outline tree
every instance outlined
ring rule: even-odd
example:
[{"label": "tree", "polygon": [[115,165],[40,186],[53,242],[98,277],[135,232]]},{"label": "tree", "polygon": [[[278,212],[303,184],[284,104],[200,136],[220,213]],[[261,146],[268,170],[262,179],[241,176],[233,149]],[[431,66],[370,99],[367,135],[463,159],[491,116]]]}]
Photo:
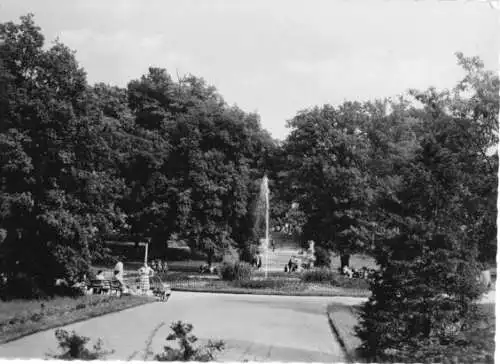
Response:
[{"label": "tree", "polygon": [[349,255],[366,249],[368,224],[367,214],[374,192],[370,185],[370,181],[366,173],[368,153],[366,147],[364,130],[367,116],[364,106],[358,103],[346,103],[337,108],[327,105],[300,112],[290,123],[292,130],[284,145],[284,149],[287,156],[287,167],[288,189],[306,216],[302,234],[303,239],[316,241],[318,245],[330,250],[334,250],[341,254],[341,266],[349,265]]},{"label": "tree", "polygon": [[4,173],[0,182],[0,226],[6,233],[0,249],[2,254],[2,270],[8,273],[10,282],[15,282],[16,277],[26,276],[33,280],[34,285],[46,293],[51,291],[55,277],[64,277],[71,281],[88,269],[93,258],[100,250],[101,242],[100,235],[117,223],[114,200],[123,185],[114,177],[98,154],[100,117],[84,106],[87,88],[85,72],[78,64],[71,50],[57,40],[49,49],[43,49],[44,38],[31,15],[21,17],[21,24],[10,23],[0,24],[0,36],[4,38],[2,79],[7,79],[6,89],[10,91],[2,97],[4,107],[0,116],[0,142],[3,152],[0,167]]},{"label": "tree", "polygon": [[0,171],[0,268],[8,274],[9,283],[23,277],[29,284],[24,296],[51,293],[55,278],[65,278],[73,282],[97,260],[109,257],[104,241],[117,238],[152,239],[152,255],[161,254],[165,243],[174,236],[189,243],[191,247],[205,253],[209,263],[230,249],[244,247],[253,237],[253,217],[250,207],[256,193],[254,183],[265,172],[275,143],[261,127],[258,116],[227,105],[214,87],[208,85],[200,78],[189,75],[174,81],[165,69],[153,68],[139,80],[132,80],[125,89],[99,83],[93,86],[87,84],[85,71],[79,66],[73,51],[57,40],[46,49],[44,36],[31,15],[27,15],[17,24],[10,22],[0,25],[2,64],[0,76]]},{"label": "tree", "polygon": [[162,246],[173,234],[185,241],[194,249],[205,253],[209,263],[232,247],[244,244],[251,236],[251,214],[249,207],[252,201],[252,184],[256,175],[256,167],[262,163],[260,154],[269,144],[269,138],[261,129],[257,115],[247,114],[236,107],[228,107],[213,87],[207,86],[203,80],[192,76],[184,77],[175,82],[164,69],[151,68],[148,74],[128,84],[129,104],[134,114],[136,124],[146,131],[155,133],[159,144],[169,145],[159,157],[141,156],[137,164],[142,166],[143,173],[133,182],[132,195],[138,194],[141,207],[130,201],[129,208],[131,212],[133,229],[153,236],[153,246]]},{"label": "tree", "polygon": [[488,201],[496,196],[494,184],[497,166],[496,159],[488,156],[487,149],[495,139],[493,126],[485,127],[494,116],[488,112],[498,113],[498,99],[484,98],[480,107],[476,101],[477,95],[491,95],[498,92],[498,81],[490,78],[491,74],[478,70],[479,60],[458,57],[468,73],[466,80],[490,80],[481,84],[485,89],[476,90],[469,99],[459,95],[463,82],[455,90],[454,94],[447,91],[439,92],[432,88],[423,92],[411,91],[423,107],[412,111],[413,115],[419,118],[422,128],[418,136],[418,146],[398,169],[399,182],[378,196],[378,216],[383,216],[384,240],[378,244],[375,255],[381,269],[379,276],[372,285],[372,296],[363,309],[362,320],[357,332],[362,340],[365,353],[373,359],[399,361],[429,344],[446,345],[457,340],[464,321],[474,310],[474,301],[482,291],[476,280],[481,260],[485,259],[484,246],[492,241],[494,229],[490,228],[496,211]]}]

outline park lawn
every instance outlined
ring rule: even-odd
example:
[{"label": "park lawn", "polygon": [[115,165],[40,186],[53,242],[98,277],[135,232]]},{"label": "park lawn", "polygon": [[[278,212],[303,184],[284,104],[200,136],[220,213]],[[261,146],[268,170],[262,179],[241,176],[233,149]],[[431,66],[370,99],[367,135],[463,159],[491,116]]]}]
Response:
[{"label": "park lawn", "polygon": [[147,297],[125,296],[119,298],[111,296],[96,296],[85,296],[73,298],[65,297],[58,297],[48,300],[15,300],[7,302],[0,302],[0,344],[14,340],[30,334],[80,321],[144,304],[154,302],[154,299]]},{"label": "park lawn", "polygon": [[355,327],[358,323],[359,317],[359,312],[361,309],[361,305],[354,305],[354,306],[337,303],[334,303],[327,306],[327,313],[330,324],[338,341],[342,347],[349,361],[359,361],[359,357],[357,354],[357,349],[361,344],[361,340],[355,335]]}]

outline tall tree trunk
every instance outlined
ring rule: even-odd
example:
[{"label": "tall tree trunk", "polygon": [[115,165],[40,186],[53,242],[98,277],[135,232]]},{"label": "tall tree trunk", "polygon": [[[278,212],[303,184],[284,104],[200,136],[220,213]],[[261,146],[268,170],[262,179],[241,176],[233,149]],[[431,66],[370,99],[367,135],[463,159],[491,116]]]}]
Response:
[{"label": "tall tree trunk", "polygon": [[345,266],[349,266],[350,254],[343,254],[340,256],[341,264],[341,271],[344,267]]}]

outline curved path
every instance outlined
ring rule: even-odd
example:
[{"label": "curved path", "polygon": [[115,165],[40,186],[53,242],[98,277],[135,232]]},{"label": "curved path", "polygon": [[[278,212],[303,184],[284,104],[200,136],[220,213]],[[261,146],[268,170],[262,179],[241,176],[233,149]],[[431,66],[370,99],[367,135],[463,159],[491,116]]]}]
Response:
[{"label": "curved path", "polygon": [[[343,297],[294,297],[173,292],[171,299],[166,303],[155,303],[96,318],[67,326],[65,330],[75,330],[78,334],[90,337],[93,342],[99,338],[103,339],[105,348],[116,351],[105,359],[114,360],[152,360],[155,353],[161,352],[171,323],[178,320],[193,324],[194,328],[193,333],[203,342],[209,339],[223,339],[226,343],[226,350],[217,356],[218,361],[284,361],[307,362],[345,362],[344,355],[329,326],[326,314],[326,307],[329,303],[356,304],[364,299]],[[44,358],[47,353],[57,353],[57,346],[53,330],[48,330],[0,346],[0,358]]]}]

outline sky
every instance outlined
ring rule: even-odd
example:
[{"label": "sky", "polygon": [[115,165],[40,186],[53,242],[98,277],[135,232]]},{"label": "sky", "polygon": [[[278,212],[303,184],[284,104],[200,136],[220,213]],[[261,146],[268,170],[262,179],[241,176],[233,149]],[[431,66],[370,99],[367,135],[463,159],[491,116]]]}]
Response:
[{"label": "sky", "polygon": [[100,82],[122,86],[146,73],[149,66],[166,68],[173,76],[191,74],[202,77],[217,88],[229,104],[236,104],[246,111],[260,113],[262,126],[278,139],[284,139],[287,133],[286,122],[300,110],[325,103],[336,105],[348,100],[367,100],[398,95],[410,88],[424,89],[428,87],[451,88],[464,75],[456,63],[455,52],[460,51],[469,56],[480,56],[488,69],[498,69],[499,24],[498,13],[487,1],[468,0],[162,0],[0,0],[0,22],[15,21],[22,15],[31,12],[49,42],[58,38],[77,52],[76,57],[87,72],[89,83]]}]

